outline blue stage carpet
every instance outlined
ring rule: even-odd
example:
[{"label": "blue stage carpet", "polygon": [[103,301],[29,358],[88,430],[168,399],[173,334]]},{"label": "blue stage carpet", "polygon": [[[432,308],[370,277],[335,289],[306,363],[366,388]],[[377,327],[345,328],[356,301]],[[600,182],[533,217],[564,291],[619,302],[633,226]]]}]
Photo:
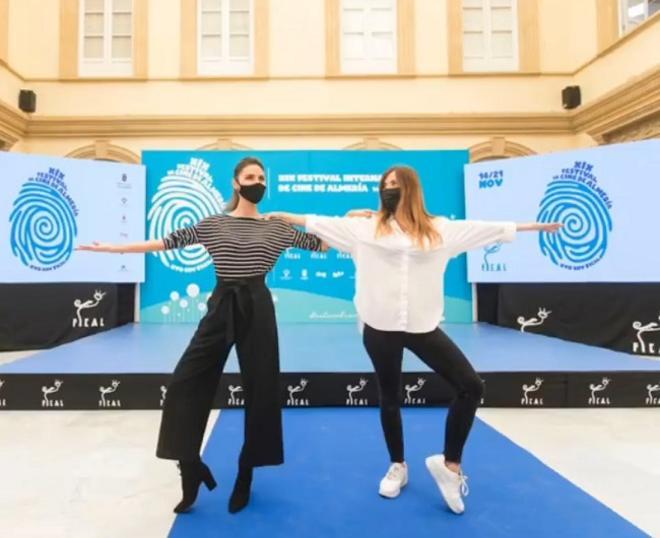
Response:
[{"label": "blue stage carpet", "polygon": [[172,538],[232,537],[288,538],[307,536],[316,538],[393,537],[435,538],[456,536],[465,537],[620,537],[645,536],[641,531],[553,471],[527,452],[482,422],[477,421],[465,454],[465,468],[471,491],[466,500],[467,512],[460,517],[448,511],[424,465],[424,457],[441,450],[445,413],[443,409],[405,409],[406,456],[410,470],[410,482],[398,499],[388,501],[377,495],[378,482],[389,465],[376,409],[343,409],[326,408],[285,410],[286,465],[280,467],[256,469],[252,503],[241,514],[229,515],[226,507],[233,480],[242,437],[242,411],[222,411],[203,456],[221,484],[213,493],[203,490],[193,512],[177,517],[170,534]]}]

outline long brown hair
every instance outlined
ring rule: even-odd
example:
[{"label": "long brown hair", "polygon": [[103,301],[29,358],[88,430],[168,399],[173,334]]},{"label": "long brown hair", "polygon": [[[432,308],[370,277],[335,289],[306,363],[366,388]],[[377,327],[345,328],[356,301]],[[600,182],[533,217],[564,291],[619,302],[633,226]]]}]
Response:
[{"label": "long brown hair", "polygon": [[[258,165],[264,172],[265,170],[263,163],[256,157],[248,156],[239,161],[234,170],[233,179],[237,181],[239,176],[243,169],[250,165]],[[235,210],[238,204],[240,196],[238,190],[234,189],[231,199],[225,207],[226,212]]]},{"label": "long brown hair", "polygon": [[[386,179],[393,171],[396,175],[398,185],[401,190],[401,196],[396,213],[397,220],[404,231],[412,237],[415,245],[425,249],[440,244],[442,240],[439,233],[432,223],[433,217],[426,209],[423,192],[418,174],[413,168],[406,166],[394,166],[384,172],[379,183],[379,194],[384,190]],[[376,236],[392,234],[391,217],[395,216],[381,205],[377,216],[378,220]]]}]

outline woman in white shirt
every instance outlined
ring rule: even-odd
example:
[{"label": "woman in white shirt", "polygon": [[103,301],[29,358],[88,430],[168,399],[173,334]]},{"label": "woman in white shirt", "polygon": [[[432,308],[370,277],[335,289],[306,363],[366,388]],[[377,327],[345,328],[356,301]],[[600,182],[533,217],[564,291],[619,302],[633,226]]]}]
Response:
[{"label": "woman in white shirt", "polygon": [[389,498],[397,497],[408,481],[408,471],[405,463],[400,409],[403,348],[411,350],[455,389],[456,397],[449,407],[446,422],[444,453],[427,457],[426,464],[450,509],[456,513],[464,512],[463,496],[467,494],[466,478],[461,471],[462,454],[483,390],[483,383],[461,351],[438,326],[443,319],[444,301],[444,274],[448,260],[464,252],[496,242],[512,241],[517,231],[557,231],[562,225],[555,223],[516,224],[511,222],[456,221],[430,215],[426,209],[419,179],[415,169],[399,165],[386,171],[380,181],[381,208],[377,213],[357,212],[358,216],[340,217],[302,216],[285,213],[270,214],[304,227],[334,248],[351,254],[356,267],[356,310],[364,326],[363,341],[374,367],[378,381],[382,426],[392,465],[380,483],[379,494]]}]

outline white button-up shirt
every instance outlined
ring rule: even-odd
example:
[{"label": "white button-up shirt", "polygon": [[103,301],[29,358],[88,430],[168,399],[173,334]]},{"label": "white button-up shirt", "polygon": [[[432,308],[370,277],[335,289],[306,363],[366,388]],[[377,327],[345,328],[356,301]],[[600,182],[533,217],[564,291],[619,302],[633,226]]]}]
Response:
[{"label": "white button-up shirt", "polygon": [[433,331],[444,318],[444,273],[449,260],[463,252],[497,242],[513,241],[517,225],[513,222],[460,221],[439,217],[433,220],[442,240],[440,245],[426,250],[414,245],[413,240],[401,230],[396,221],[392,221],[393,233],[376,238],[377,218],[339,217],[325,217],[309,215],[305,218],[307,230],[323,239],[332,247],[351,254],[356,267],[356,291],[354,300],[358,316],[362,322],[378,330],[423,333]]}]

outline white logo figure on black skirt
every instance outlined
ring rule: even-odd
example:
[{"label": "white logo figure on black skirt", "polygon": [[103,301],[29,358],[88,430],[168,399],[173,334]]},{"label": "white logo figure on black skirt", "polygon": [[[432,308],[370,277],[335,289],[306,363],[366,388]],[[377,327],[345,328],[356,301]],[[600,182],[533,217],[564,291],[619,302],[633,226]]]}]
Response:
[{"label": "white logo figure on black skirt", "polygon": [[[2,398],[0,398],[0,407],[6,407],[6,399]],[[0,379],[0,388],[1,390],[5,382],[4,380]]]},{"label": "white logo figure on black skirt", "polygon": [[99,391],[101,395],[101,399],[99,400],[98,405],[101,408],[121,408],[121,400],[117,399],[110,398],[106,398],[106,395],[114,393],[118,388],[120,381],[116,380],[112,380],[111,385],[107,387],[100,386]]},{"label": "white logo figure on black skirt", "polygon": [[543,398],[538,396],[530,397],[530,393],[538,392],[543,383],[543,378],[536,378],[534,384],[532,385],[523,384],[522,387],[523,393],[523,397],[521,400],[521,405],[526,406],[543,406],[544,404]]},{"label": "white logo figure on black skirt", "polygon": [[406,384],[404,388],[406,392],[406,396],[403,402],[407,405],[426,405],[426,398],[420,398],[412,396],[412,392],[413,393],[420,391],[427,381],[421,377],[417,379],[417,383],[413,385]]},{"label": "white logo figure on black skirt", "polygon": [[632,344],[633,353],[646,354],[660,354],[660,346],[656,346],[655,342],[646,343],[642,337],[643,334],[649,332],[656,332],[660,331],[660,325],[656,322],[651,322],[645,325],[642,324],[641,321],[634,321],[632,325],[633,329],[637,331],[636,337],[637,341]]},{"label": "white logo figure on black skirt", "polygon": [[73,303],[76,309],[76,317],[72,319],[72,327],[104,327],[104,317],[83,317],[80,313],[84,310],[94,308],[100,304],[106,293],[96,289],[94,293],[93,298],[83,302],[79,299],[76,299]]},{"label": "white logo figure on black skirt", "polygon": [[243,392],[242,386],[237,386],[229,385],[228,388],[230,396],[227,402],[229,406],[235,407],[244,406],[245,404],[244,399],[235,397],[237,392]]},{"label": "white logo figure on black skirt", "polygon": [[552,312],[548,311],[544,308],[539,308],[537,315],[539,317],[534,317],[527,320],[522,316],[517,317],[517,323],[521,326],[520,331],[525,332],[526,327],[534,327],[542,325]]},{"label": "white logo figure on black skirt", "polygon": [[40,405],[45,408],[60,408],[64,407],[64,402],[60,399],[49,399],[49,395],[56,393],[59,391],[64,381],[59,380],[55,380],[53,386],[42,386],[41,390],[43,394],[43,399]]},{"label": "white logo figure on black skirt", "polygon": [[163,407],[167,394],[167,388],[165,385],[161,385],[160,387],[161,395],[160,402],[159,400],[160,407]]},{"label": "white logo figure on black skirt", "polygon": [[295,386],[289,385],[287,389],[289,393],[289,397],[287,401],[287,406],[309,406],[310,404],[308,399],[304,398],[295,398],[294,395],[300,393],[305,390],[305,389],[308,384],[308,380],[301,378],[299,385]]},{"label": "white logo figure on black skirt", "polygon": [[654,393],[660,392],[660,384],[650,385],[652,384],[647,384],[646,388],[648,393],[648,396],[645,401],[645,404],[649,406],[660,406],[660,397],[654,396]]},{"label": "white logo figure on black skirt", "polygon": [[601,384],[590,384],[589,388],[591,392],[591,396],[588,401],[589,406],[607,406],[611,405],[610,397],[598,396],[595,393],[604,391],[609,385],[611,380],[605,377],[601,380]]},{"label": "white logo figure on black skirt", "polygon": [[368,399],[364,398],[354,398],[354,394],[360,392],[365,388],[368,383],[366,379],[360,378],[358,385],[353,386],[349,384],[346,388],[348,392],[348,398],[346,401],[346,406],[368,406]]}]

